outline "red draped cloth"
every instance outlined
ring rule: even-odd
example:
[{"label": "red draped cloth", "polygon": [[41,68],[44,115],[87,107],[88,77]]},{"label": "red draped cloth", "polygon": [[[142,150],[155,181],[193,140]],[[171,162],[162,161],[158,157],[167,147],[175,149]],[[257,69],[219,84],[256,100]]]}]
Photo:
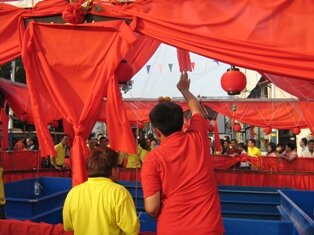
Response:
[{"label": "red draped cloth", "polygon": [[[252,100],[247,101],[235,100],[234,101],[230,100],[213,100],[209,101],[201,101],[203,105],[209,107],[219,113],[225,116],[232,118],[241,122],[260,127],[265,127],[269,126],[276,129],[289,129],[293,127],[305,128],[309,125],[307,119],[304,115],[300,104],[297,100],[285,101],[278,101],[274,100],[272,101],[266,100],[264,101],[260,100],[256,101]],[[236,107],[236,110],[233,115],[232,107],[235,103]],[[309,113],[314,110],[308,110]]]},{"label": "red draped cloth", "polygon": [[9,219],[5,220],[0,220],[0,234],[7,235],[61,235],[73,235],[73,232],[65,232],[63,228],[63,224],[56,224],[56,225],[40,222],[42,223],[38,223],[30,221],[24,221],[12,219]]},{"label": "red draped cloth", "polygon": [[123,21],[108,22],[78,25],[79,26],[67,25],[30,23],[25,33],[23,44],[23,60],[27,76],[27,83],[29,87],[30,97],[35,124],[43,156],[55,153],[49,132],[45,123],[47,123],[43,108],[38,101],[42,96],[59,110],[62,115],[73,127],[75,135],[72,150],[73,185],[83,182],[86,178],[86,173],[84,161],[88,153],[85,141],[94,125],[101,106],[102,97],[107,95],[107,112],[111,114],[108,123],[108,128],[110,143],[113,148],[130,152],[135,151],[131,130],[124,110],[120,108],[122,104],[117,82],[114,72],[121,60],[127,52],[130,45],[136,41],[136,37]]},{"label": "red draped cloth", "polygon": [[[0,78],[0,90],[3,95],[16,116],[20,119],[29,123],[34,124],[34,120],[32,112],[32,109],[30,101],[29,90],[27,86],[23,84]],[[45,118],[46,116],[47,123],[51,123],[52,121],[61,119],[61,114],[58,109],[43,97],[38,100],[39,105],[44,108]]]},{"label": "red draped cloth", "polygon": [[0,119],[2,123],[1,128],[2,128],[1,132],[2,136],[1,143],[1,148],[4,150],[8,148],[9,146],[8,140],[9,142],[8,135],[8,123],[9,119],[4,109],[2,108],[0,108]]},{"label": "red draped cloth", "polygon": [[[209,1],[198,0],[194,1],[177,2],[161,0],[141,0],[118,9],[122,13],[137,17],[136,30],[142,33],[174,46],[225,62],[248,68],[280,75],[310,80],[314,80],[314,56],[312,44],[314,33],[310,23],[313,19],[314,4],[309,2],[281,0],[264,3],[253,1],[248,2],[244,0],[224,2],[219,0]],[[282,30],[282,27],[289,27],[289,30]],[[119,7],[114,6],[115,10]]]},{"label": "red draped cloth", "polygon": [[180,72],[185,72],[190,71],[190,72],[192,71],[192,67],[190,57],[190,55],[188,51],[177,48],[177,56],[179,64],[180,70]]}]

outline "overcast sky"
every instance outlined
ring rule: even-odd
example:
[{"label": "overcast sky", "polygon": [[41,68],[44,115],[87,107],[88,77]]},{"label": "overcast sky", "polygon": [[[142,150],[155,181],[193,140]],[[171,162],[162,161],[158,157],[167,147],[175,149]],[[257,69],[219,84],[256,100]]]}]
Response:
[{"label": "overcast sky", "polygon": [[[161,45],[152,58],[148,62],[133,78],[133,88],[122,96],[125,98],[156,98],[160,96],[165,96],[176,97],[181,96],[176,87],[180,74],[176,51],[177,49],[161,43]],[[230,66],[222,63],[218,63],[213,60],[191,53],[190,52],[191,62],[195,63],[194,70],[189,75],[191,82],[190,88],[194,95],[198,95],[210,97],[227,96],[226,92],[221,88],[220,81],[221,76]],[[150,67],[149,73],[148,71],[148,67]],[[170,66],[172,70],[170,72]]]}]

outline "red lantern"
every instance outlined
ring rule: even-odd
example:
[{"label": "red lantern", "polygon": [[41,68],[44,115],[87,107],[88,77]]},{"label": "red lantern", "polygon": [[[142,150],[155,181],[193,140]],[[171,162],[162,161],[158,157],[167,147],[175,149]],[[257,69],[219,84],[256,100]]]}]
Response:
[{"label": "red lantern", "polygon": [[119,65],[116,71],[116,74],[119,84],[125,84],[132,78],[133,74],[133,69],[128,63],[126,60],[122,60]]},{"label": "red lantern", "polygon": [[292,129],[293,134],[297,135],[300,134],[301,131],[300,128],[296,127]]},{"label": "red lantern", "polygon": [[270,134],[272,131],[271,127],[268,126],[264,128],[264,133],[266,134]]},{"label": "red lantern", "polygon": [[53,120],[50,125],[55,128],[56,128],[60,125],[59,124],[57,120]]},{"label": "red lantern", "polygon": [[209,124],[208,127],[208,132],[214,132],[214,126],[211,124]]},{"label": "red lantern", "polygon": [[20,120],[24,122],[28,119],[28,115],[26,113],[22,114],[19,118]]},{"label": "red lantern", "polygon": [[228,71],[224,73],[221,79],[221,85],[224,90],[229,94],[227,95],[238,95],[246,86],[246,77],[243,73],[238,70],[240,69],[233,67],[235,66],[231,66],[231,68],[227,70]]},{"label": "red lantern", "polygon": [[242,128],[240,124],[239,123],[235,123],[233,126],[234,131],[239,132],[240,132]]}]

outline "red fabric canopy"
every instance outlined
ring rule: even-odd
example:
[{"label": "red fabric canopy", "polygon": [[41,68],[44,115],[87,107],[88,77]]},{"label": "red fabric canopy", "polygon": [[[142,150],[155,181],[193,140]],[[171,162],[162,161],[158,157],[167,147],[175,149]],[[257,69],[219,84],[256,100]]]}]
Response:
[{"label": "red fabric canopy", "polygon": [[[269,126],[275,129],[289,129],[295,127],[304,128],[308,128],[308,122],[303,113],[302,108],[297,100],[255,100],[257,101],[251,100],[244,101],[240,100],[219,100],[201,101],[203,105],[207,106],[219,113],[225,116],[232,118],[234,117],[235,120],[252,125],[252,126],[265,127]],[[232,107],[235,103],[236,107],[236,110],[233,114]]]},{"label": "red fabric canopy", "polygon": [[[268,2],[252,1],[248,2],[244,0],[227,2],[218,0],[210,1],[197,0],[193,1],[140,0],[126,6],[111,6],[109,7],[124,14],[136,17],[136,30],[171,45],[225,62],[260,71],[309,80],[314,80],[314,50],[312,44],[314,33],[311,23],[314,19],[314,3],[298,1],[280,0]],[[288,28],[290,30],[282,30]]]}]

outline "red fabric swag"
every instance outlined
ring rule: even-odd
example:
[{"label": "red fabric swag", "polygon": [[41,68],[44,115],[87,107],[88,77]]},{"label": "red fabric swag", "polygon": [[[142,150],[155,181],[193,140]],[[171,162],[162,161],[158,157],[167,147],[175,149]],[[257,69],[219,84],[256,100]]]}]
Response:
[{"label": "red fabric swag", "polygon": [[[23,84],[15,82],[12,82],[8,80],[0,78],[0,91],[5,97],[9,105],[12,109],[14,113],[20,120],[25,121],[31,124],[34,124],[34,120],[32,112],[32,108],[30,103],[29,90],[27,86]],[[47,122],[47,124],[52,122],[52,121],[61,119],[61,114],[52,103],[47,101],[43,96],[38,101],[43,108]]]},{"label": "red fabric swag", "polygon": [[[23,59],[27,76],[27,83],[29,87],[30,96],[37,133],[43,155],[54,154],[53,144],[46,125],[46,119],[43,107],[37,102],[41,95],[55,105],[62,115],[73,127],[75,134],[72,151],[73,185],[83,182],[86,178],[86,171],[84,161],[88,154],[85,141],[95,123],[101,104],[102,97],[107,93],[108,97],[107,111],[112,119],[108,124],[109,136],[112,146],[130,152],[135,151],[135,143],[129,143],[133,140],[128,123],[116,124],[117,120],[124,118],[125,112],[119,105],[120,94],[117,94],[117,83],[114,72],[121,60],[126,54],[131,44],[136,41],[135,35],[123,21],[108,22],[78,25],[77,26],[69,25],[48,24],[30,23],[26,30],[23,43]],[[119,137],[118,144],[111,127],[117,127],[118,134],[124,131],[125,135]],[[112,112],[113,108],[117,112]]]}]

